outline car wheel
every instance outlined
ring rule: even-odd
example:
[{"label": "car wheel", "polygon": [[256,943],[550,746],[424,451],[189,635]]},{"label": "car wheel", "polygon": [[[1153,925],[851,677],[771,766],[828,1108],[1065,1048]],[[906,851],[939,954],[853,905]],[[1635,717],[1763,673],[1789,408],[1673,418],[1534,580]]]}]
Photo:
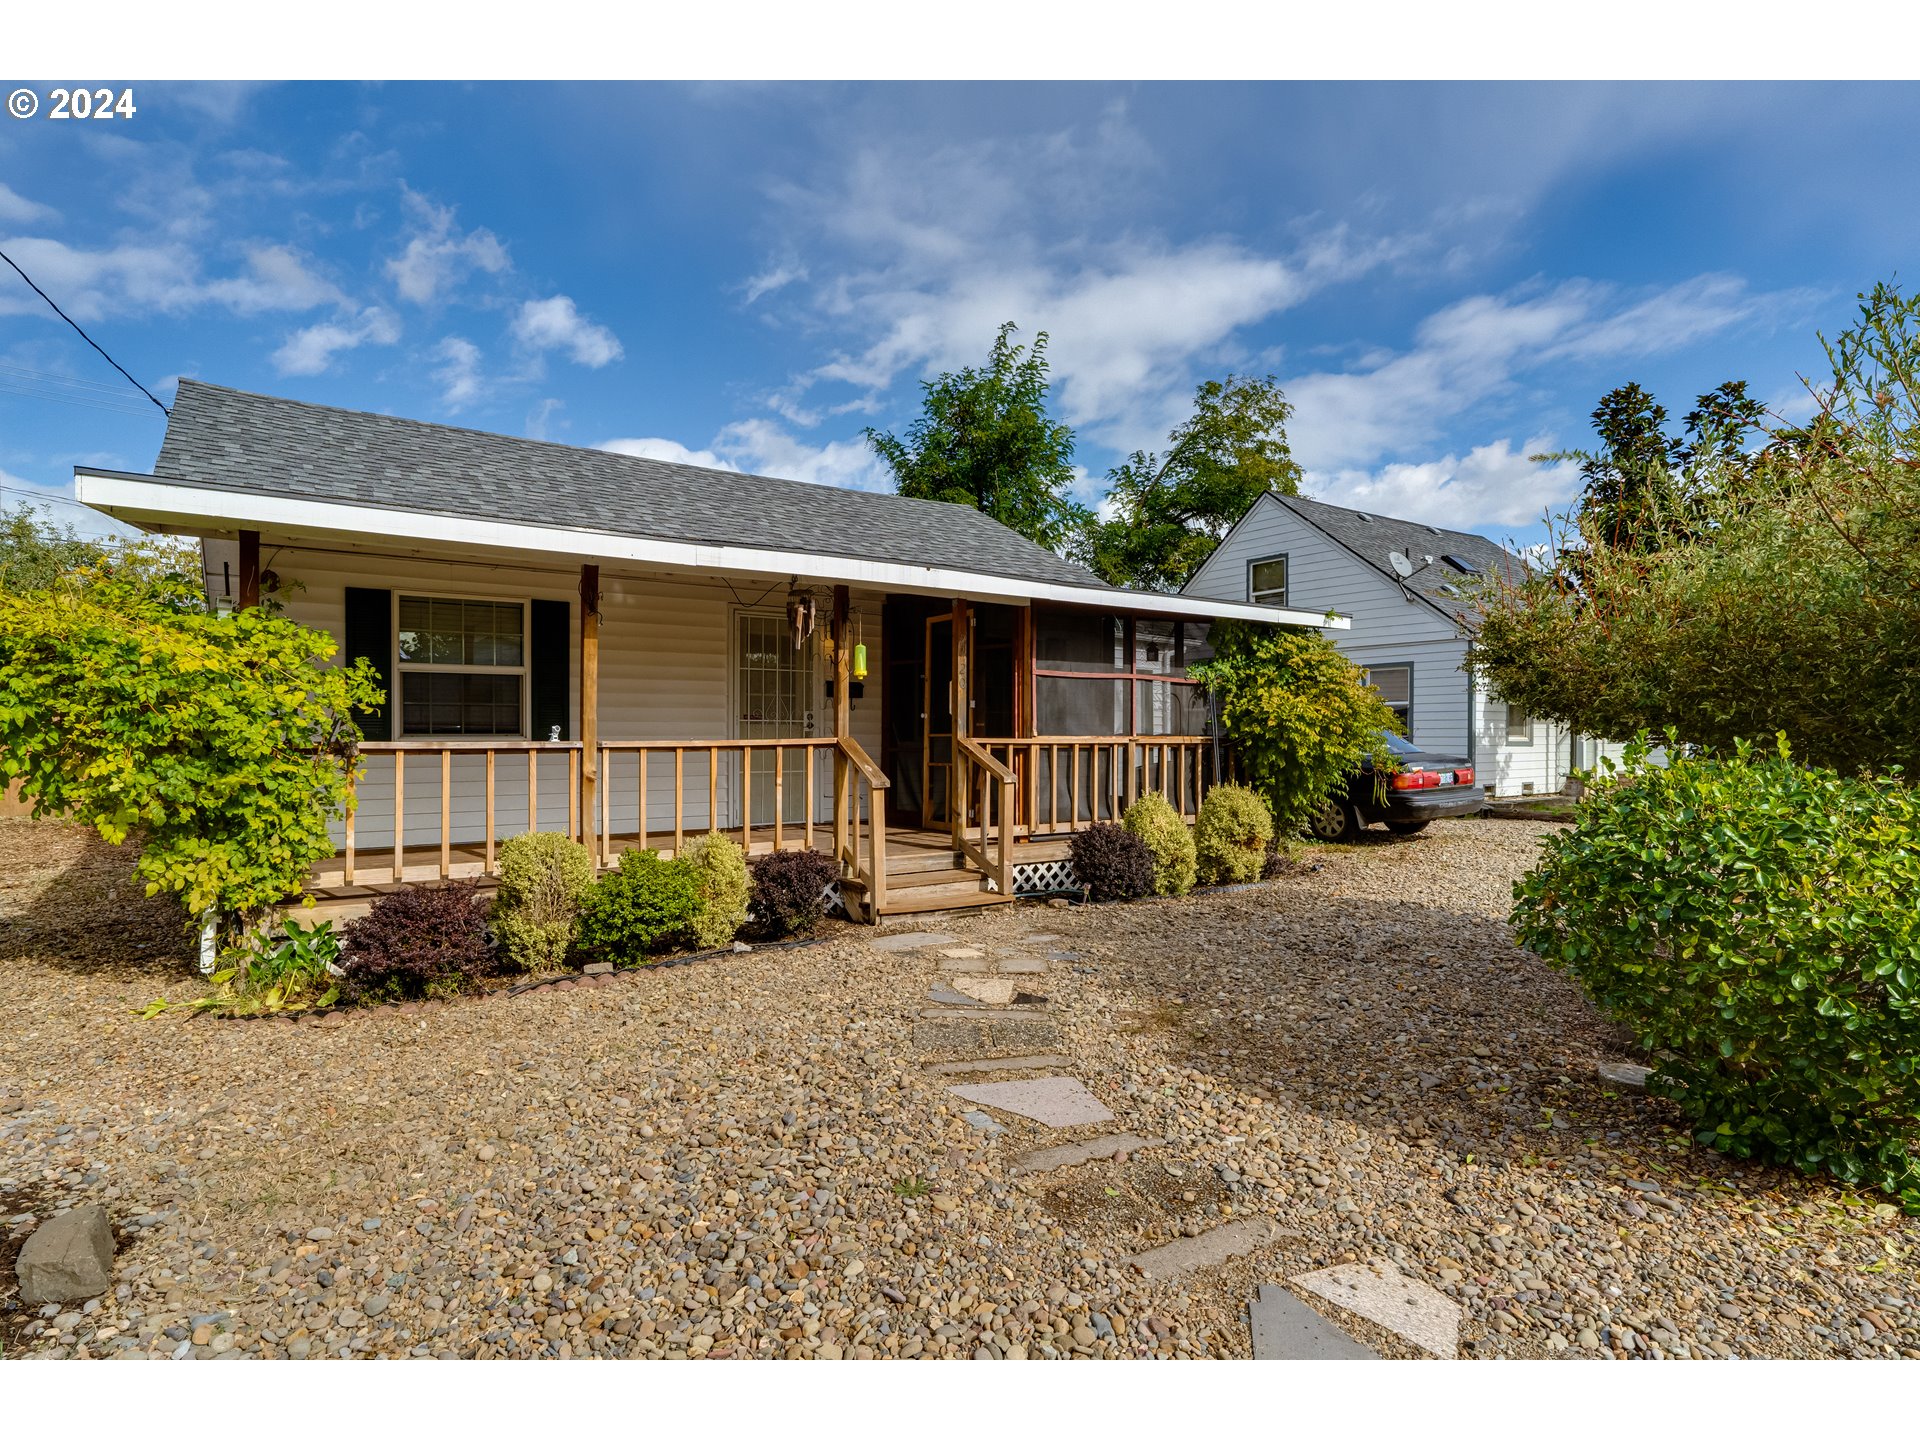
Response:
[{"label": "car wheel", "polygon": [[1397,835],[1410,836],[1419,834],[1428,827],[1430,821],[1396,821],[1390,820],[1386,822],[1388,830]]},{"label": "car wheel", "polygon": [[1355,808],[1344,802],[1328,799],[1323,802],[1310,818],[1308,827],[1311,834],[1321,841],[1352,843],[1358,836],[1363,824]]}]

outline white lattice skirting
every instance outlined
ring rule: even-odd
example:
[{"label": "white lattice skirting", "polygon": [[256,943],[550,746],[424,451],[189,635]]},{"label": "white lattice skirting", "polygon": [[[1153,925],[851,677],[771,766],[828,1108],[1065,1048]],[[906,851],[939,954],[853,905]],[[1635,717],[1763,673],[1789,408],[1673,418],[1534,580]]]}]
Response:
[{"label": "white lattice skirting", "polygon": [[828,915],[836,915],[842,918],[850,918],[846,908],[839,881],[836,879],[828,882],[823,892],[825,911]]},{"label": "white lattice skirting", "polygon": [[1012,868],[1013,887],[1016,894],[1035,894],[1077,890],[1081,889],[1069,858],[1021,863],[1016,863]]}]

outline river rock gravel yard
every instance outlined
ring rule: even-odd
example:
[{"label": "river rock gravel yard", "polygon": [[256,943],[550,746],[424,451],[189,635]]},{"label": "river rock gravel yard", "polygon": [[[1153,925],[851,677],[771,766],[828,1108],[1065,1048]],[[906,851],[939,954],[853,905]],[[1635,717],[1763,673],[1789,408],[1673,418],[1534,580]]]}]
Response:
[{"label": "river rock gravel yard", "polygon": [[[135,1016],[153,996],[188,997],[198,988],[167,907],[141,899],[121,855],[67,828],[0,820],[0,1335],[7,1355],[200,1358],[383,1356],[1201,1357],[1249,1354],[1244,1306],[1257,1286],[1354,1259],[1386,1259],[1459,1302],[1465,1357],[1920,1356],[1915,1223],[1867,1194],[1702,1152],[1663,1102],[1601,1084],[1596,1062],[1637,1057],[1571,985],[1513,947],[1500,917],[1549,824],[1471,819],[1343,850],[1310,848],[1300,871],[1263,887],[1116,907],[1010,906],[937,920],[963,947],[1042,955],[1058,1055],[1146,1146],[1068,1169],[1016,1177],[1022,1153],[1090,1135],[998,1114],[983,1128],[946,1086],[1021,1073],[953,1078],[927,1069],[955,1055],[914,1048],[914,1022],[941,973],[938,949],[878,950],[866,929],[840,925],[810,948],[767,950],[510,997],[374,1010],[303,1024]],[[104,1203],[120,1234],[114,1291],[51,1315],[20,1308],[10,1258],[39,1219],[63,1206]],[[1265,1219],[1274,1238],[1248,1255],[1173,1281],[1148,1282],[1128,1256],[1241,1218]],[[1388,1356],[1418,1354],[1397,1336],[1302,1294],[1344,1329]]]}]

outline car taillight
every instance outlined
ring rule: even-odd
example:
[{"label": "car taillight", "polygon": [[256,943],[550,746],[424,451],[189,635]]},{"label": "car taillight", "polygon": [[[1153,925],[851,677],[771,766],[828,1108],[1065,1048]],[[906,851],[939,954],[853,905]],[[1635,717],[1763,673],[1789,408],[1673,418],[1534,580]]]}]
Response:
[{"label": "car taillight", "polygon": [[1455,770],[1454,775],[1455,783],[1463,785],[1470,785],[1474,783],[1474,771],[1470,766]]},{"label": "car taillight", "polygon": [[1391,783],[1393,790],[1406,790],[1438,787],[1441,782],[1438,774],[1430,771],[1402,771],[1394,776]]}]

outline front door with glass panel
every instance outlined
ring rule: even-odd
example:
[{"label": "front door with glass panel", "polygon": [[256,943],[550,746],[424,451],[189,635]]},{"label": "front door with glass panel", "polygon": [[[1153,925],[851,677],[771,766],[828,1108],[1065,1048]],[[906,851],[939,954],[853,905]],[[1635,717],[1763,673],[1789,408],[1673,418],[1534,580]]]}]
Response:
[{"label": "front door with glass panel", "polygon": [[[819,715],[820,691],[812,636],[795,647],[792,628],[784,614],[742,611],[735,616],[735,737],[750,740],[813,737]],[[776,765],[781,767],[782,822],[801,821],[805,812],[806,759],[804,746],[754,750],[751,754],[751,823],[757,827],[774,823]],[[729,769],[730,825],[740,824],[737,770]],[[831,775],[831,765],[822,766],[816,756],[815,776],[818,789],[823,768]]]},{"label": "front door with glass panel", "polygon": [[930,617],[926,622],[922,704],[924,742],[921,781],[921,827],[936,828],[948,823],[949,788],[953,757],[953,623],[951,614]]}]

